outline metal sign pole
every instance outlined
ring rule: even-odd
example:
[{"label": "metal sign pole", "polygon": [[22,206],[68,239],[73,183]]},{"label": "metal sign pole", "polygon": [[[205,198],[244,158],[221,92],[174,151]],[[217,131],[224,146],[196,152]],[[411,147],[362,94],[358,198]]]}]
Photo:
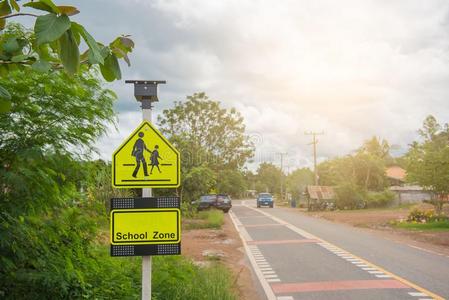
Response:
[{"label": "metal sign pole", "polygon": [[[151,285],[152,281],[151,277],[152,273],[152,256],[142,256],[142,300],[151,299]],[[152,110],[151,100],[142,100],[142,111],[143,121],[148,121],[151,123],[152,118],[151,114]],[[152,197],[152,188],[142,188],[142,197]]]}]

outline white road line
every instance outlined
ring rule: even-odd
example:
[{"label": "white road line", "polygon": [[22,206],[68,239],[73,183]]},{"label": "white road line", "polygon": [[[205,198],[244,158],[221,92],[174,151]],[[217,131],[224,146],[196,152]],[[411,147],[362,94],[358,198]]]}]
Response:
[{"label": "white road line", "polygon": [[424,293],[420,292],[410,292],[408,293],[410,296],[417,297],[427,297],[428,295]]},{"label": "white road line", "polygon": [[373,274],[385,274],[383,272],[379,271],[368,271],[368,273]]},{"label": "white road line", "polygon": [[[268,279],[265,279],[262,273],[256,263],[256,262],[250,253],[250,249],[246,243],[248,236],[252,240],[244,227],[237,226],[236,222],[236,218],[235,214],[231,211],[229,215],[236,229],[239,233],[241,239],[247,256],[258,279],[263,289],[268,300],[275,300],[276,296],[270,286]],[[278,278],[276,282],[281,282]],[[245,203],[243,200],[242,204],[244,205]],[[246,235],[242,233],[245,231]],[[274,278],[270,280],[275,280]],[[274,281],[269,281],[272,282]]]},{"label": "white road line", "polygon": [[374,275],[378,278],[393,278],[391,277],[393,276],[384,274],[382,275]]},{"label": "white road line", "polygon": [[[335,249],[342,251],[346,251],[322,239],[293,225],[287,222],[264,211],[255,208],[248,205],[243,200],[242,204],[246,207],[270,218],[274,221],[297,233],[305,238],[317,240],[317,244],[324,245],[330,245],[335,247]],[[384,270],[385,274],[419,291],[424,291],[420,293],[409,293],[410,295],[415,294],[421,294],[422,296],[429,297],[429,294],[436,299],[443,300],[445,299],[440,296],[435,294],[403,278],[388,271]],[[382,270],[382,268],[371,263],[372,262],[367,261],[362,258],[358,257],[351,257],[353,258],[357,258],[366,264],[359,264],[356,266],[363,267],[375,267]],[[339,256],[345,258],[351,258],[348,256],[341,256],[341,254],[336,254]],[[381,276],[380,274],[375,276]],[[270,282],[272,281],[266,280]],[[423,292],[427,292],[427,294]]]},{"label": "white road line", "polygon": [[264,275],[267,274],[275,274],[275,271],[262,271],[262,272]]},{"label": "white road line", "polygon": [[281,280],[277,278],[269,278],[271,279],[266,279],[267,282],[280,282]]},{"label": "white road line", "polygon": [[363,267],[362,269],[366,271],[373,271],[378,270],[376,268],[368,267]]},{"label": "white road line", "polygon": [[281,296],[277,297],[277,300],[293,300],[295,299],[291,296]]},{"label": "white road line", "polygon": [[269,278],[277,278],[279,277],[275,274],[267,274],[269,275],[264,275],[264,277],[268,279]]},{"label": "white road line", "polygon": [[270,267],[266,267],[264,268],[260,268],[260,269],[262,272],[267,271],[269,271],[274,270]]}]

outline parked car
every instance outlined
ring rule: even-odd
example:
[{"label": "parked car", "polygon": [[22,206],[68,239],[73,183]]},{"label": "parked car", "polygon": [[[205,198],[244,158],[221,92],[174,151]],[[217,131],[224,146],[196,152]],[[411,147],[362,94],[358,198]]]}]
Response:
[{"label": "parked car", "polygon": [[219,209],[226,213],[230,210],[232,206],[232,202],[230,197],[228,195],[224,194],[211,194],[207,195],[204,195],[200,197],[198,205],[198,210],[204,210],[208,209],[213,208]]},{"label": "parked car", "polygon": [[257,207],[259,208],[262,206],[269,206],[269,207],[273,208],[274,201],[273,200],[273,196],[269,193],[259,193],[257,199]]}]

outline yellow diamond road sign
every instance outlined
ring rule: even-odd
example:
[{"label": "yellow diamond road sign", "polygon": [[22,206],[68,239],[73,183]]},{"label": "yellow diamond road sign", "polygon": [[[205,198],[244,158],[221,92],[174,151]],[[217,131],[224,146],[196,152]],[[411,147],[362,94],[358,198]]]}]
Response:
[{"label": "yellow diamond road sign", "polygon": [[180,154],[157,129],[152,126],[150,122],[144,121],[137,128],[122,144],[113,154],[112,165],[112,186],[120,188],[142,188],[146,187],[175,188],[180,185]]}]

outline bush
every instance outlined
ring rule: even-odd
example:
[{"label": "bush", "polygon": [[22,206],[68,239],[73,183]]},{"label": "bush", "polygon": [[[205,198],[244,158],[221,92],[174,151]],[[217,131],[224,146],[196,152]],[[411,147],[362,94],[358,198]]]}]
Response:
[{"label": "bush", "polygon": [[449,221],[449,217],[435,214],[434,210],[430,210],[424,211],[426,210],[421,210],[414,208],[409,214],[406,221],[409,222],[422,223],[441,222],[445,222]]},{"label": "bush", "polygon": [[189,229],[203,229],[207,228],[218,229],[223,225],[224,221],[224,214],[222,211],[215,209],[210,209],[212,210],[203,211],[199,212],[193,220],[187,224],[186,228]]},{"label": "bush", "polygon": [[347,183],[337,187],[335,190],[336,192],[336,205],[338,209],[356,209],[365,208],[366,204],[364,200],[365,194],[357,185],[351,183]]},{"label": "bush", "polygon": [[181,204],[181,211],[182,217],[189,218],[195,218],[197,215],[197,204],[190,203],[186,201],[183,201]]},{"label": "bush", "polygon": [[386,190],[382,192],[369,192],[366,194],[365,201],[368,208],[375,208],[386,207],[391,204],[394,200],[395,198],[395,194],[388,190]]}]

